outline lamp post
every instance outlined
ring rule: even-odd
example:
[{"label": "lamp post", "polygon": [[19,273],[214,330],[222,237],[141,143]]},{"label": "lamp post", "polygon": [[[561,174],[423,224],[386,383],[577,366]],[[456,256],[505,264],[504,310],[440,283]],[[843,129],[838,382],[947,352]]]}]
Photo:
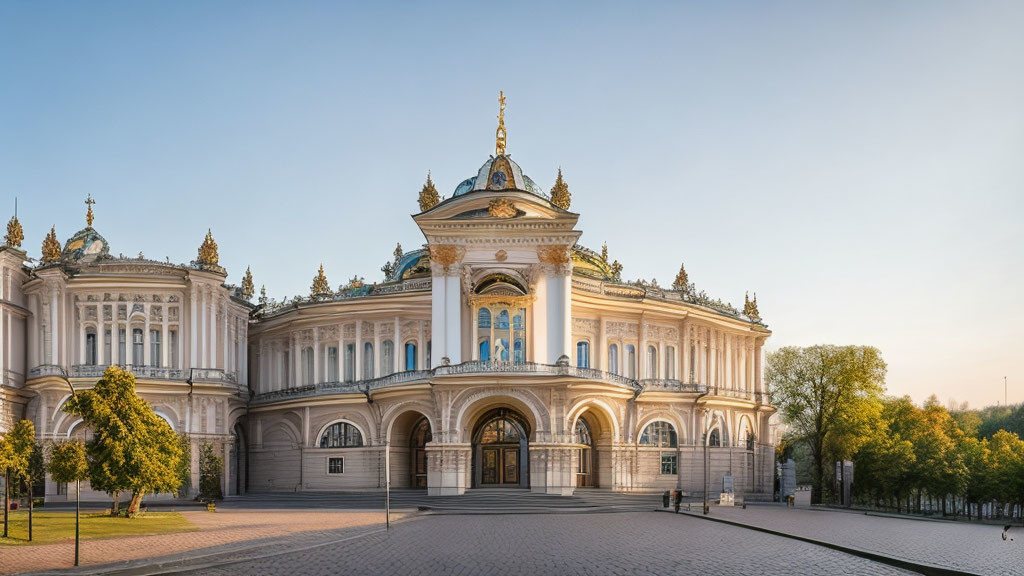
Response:
[{"label": "lamp post", "polygon": [[[76,514],[75,531],[74,566],[79,566],[80,550],[80,480],[76,479]],[[60,367],[61,377],[69,387],[73,398],[77,397],[75,389],[64,369]],[[30,503],[30,515],[32,507]],[[31,528],[31,520],[30,525]]]},{"label": "lamp post", "polygon": [[385,486],[386,490],[385,495],[386,531],[389,531],[390,527],[390,485],[391,481],[390,462],[390,441],[386,439],[385,444]]},{"label": "lamp post", "polygon": [[703,412],[704,416],[704,429],[703,433],[704,453],[704,490],[703,515],[709,515],[709,500],[708,493],[710,482],[710,477],[709,454],[708,450],[709,446],[709,439],[708,435],[710,430],[710,425],[709,421],[710,413],[710,409],[704,408]]}]

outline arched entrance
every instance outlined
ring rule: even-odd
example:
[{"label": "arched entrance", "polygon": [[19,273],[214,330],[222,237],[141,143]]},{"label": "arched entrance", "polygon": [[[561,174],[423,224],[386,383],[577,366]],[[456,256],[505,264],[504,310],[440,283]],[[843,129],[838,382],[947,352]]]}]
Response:
[{"label": "arched entrance", "polygon": [[528,439],[530,431],[528,421],[517,412],[507,408],[498,408],[487,413],[480,419],[473,432],[473,487],[528,487]]},{"label": "arched entrance", "polygon": [[423,417],[416,424],[413,429],[410,440],[410,452],[411,460],[410,464],[411,476],[411,486],[414,488],[427,488],[427,462],[425,446],[432,438],[429,422],[427,418]]},{"label": "arched entrance", "polygon": [[595,460],[598,453],[594,449],[594,439],[590,424],[584,417],[579,417],[576,422],[574,433],[574,437],[579,446],[578,451],[578,459],[576,475],[576,487],[596,487]]}]

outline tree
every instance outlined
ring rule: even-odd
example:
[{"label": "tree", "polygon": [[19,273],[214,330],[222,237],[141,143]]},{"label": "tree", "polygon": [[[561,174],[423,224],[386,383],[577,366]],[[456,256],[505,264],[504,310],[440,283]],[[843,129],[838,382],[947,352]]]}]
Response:
[{"label": "tree", "polygon": [[13,452],[13,448],[5,435],[0,437],[0,470],[4,475],[4,497],[3,501],[4,517],[4,523],[3,536],[5,539],[8,535],[9,490],[9,470],[14,459]]},{"label": "tree", "polygon": [[212,445],[207,442],[203,442],[200,447],[200,490],[199,499],[208,501],[222,498],[221,481],[221,475],[223,464],[223,459],[217,456]]},{"label": "tree", "polygon": [[76,483],[76,514],[75,537],[75,556],[74,565],[79,566],[79,548],[80,534],[79,530],[80,510],[80,482],[89,478],[89,470],[85,446],[80,440],[70,440],[62,442],[54,443],[51,447],[50,460],[48,468],[54,481],[64,483]]},{"label": "tree", "polygon": [[848,346],[818,345],[806,348],[786,347],[769,354],[766,369],[767,379],[784,419],[791,426],[792,432],[809,444],[813,460],[812,503],[821,503],[826,460],[834,454],[827,452],[829,446],[857,444],[856,438],[842,439],[835,436],[848,432],[845,424],[864,419],[850,412],[869,407],[878,402],[883,391],[886,366],[878,349],[870,346]]},{"label": "tree", "polygon": [[0,448],[0,462],[5,463],[4,528],[4,537],[8,537],[8,527],[9,489],[11,477],[28,479],[29,499],[29,540],[32,540],[32,513],[33,509],[32,494],[32,455],[36,449],[34,425],[30,420],[20,420],[4,438],[5,448]]},{"label": "tree", "polygon": [[188,434],[181,432],[178,436],[178,441],[181,452],[181,456],[178,461],[177,472],[180,483],[178,490],[178,497],[180,498],[185,496],[191,486],[191,440]]},{"label": "tree", "polygon": [[66,404],[65,409],[68,413],[80,416],[94,432],[94,436],[86,445],[90,466],[90,482],[93,487],[104,491],[115,497],[121,490],[132,490],[132,499],[126,512],[129,517],[137,513],[144,495],[150,493],[172,493],[180,486],[179,463],[182,453],[177,436],[166,422],[155,414],[151,406],[136,394],[134,374],[113,365],[105,371],[103,376],[92,389],[80,392]]}]

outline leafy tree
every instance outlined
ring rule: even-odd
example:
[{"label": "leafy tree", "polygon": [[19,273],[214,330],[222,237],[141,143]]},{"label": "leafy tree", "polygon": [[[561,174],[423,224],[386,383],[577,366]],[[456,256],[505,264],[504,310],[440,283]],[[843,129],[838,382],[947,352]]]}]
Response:
[{"label": "leafy tree", "polygon": [[173,493],[180,486],[179,463],[182,453],[178,438],[168,424],[154,413],[151,406],[136,394],[134,374],[113,365],[105,371],[104,375],[91,390],[79,392],[64,406],[67,412],[81,417],[94,432],[94,436],[86,445],[90,466],[90,482],[93,487],[104,491],[116,498],[119,491],[128,490],[132,491],[132,499],[126,512],[129,517],[137,513],[144,495],[150,493]]},{"label": "leafy tree", "polygon": [[861,427],[851,425],[867,419],[850,411],[865,409],[877,401],[884,390],[886,366],[878,349],[870,346],[846,346],[818,345],[806,348],[786,347],[769,354],[766,371],[768,382],[782,414],[794,433],[808,443],[811,450],[814,468],[812,486],[812,502],[821,503],[825,472],[825,464],[834,454],[828,450],[839,448],[840,453],[850,453],[861,440],[856,435]]},{"label": "leafy tree", "polygon": [[191,440],[188,434],[181,432],[178,436],[179,447],[181,451],[181,456],[178,461],[177,472],[180,483],[178,490],[178,497],[184,497],[191,486]]},{"label": "leafy tree", "polygon": [[27,480],[29,491],[29,536],[31,541],[32,523],[32,475],[33,469],[32,462],[33,454],[36,450],[34,424],[29,420],[20,420],[4,438],[4,447],[0,448],[0,460],[5,466],[4,527],[4,537],[8,536],[8,515],[10,482],[12,477]]},{"label": "leafy tree", "polygon": [[56,442],[51,446],[49,463],[48,468],[52,478],[55,482],[66,483],[74,483],[89,479],[89,467],[86,456],[86,449],[84,443],[78,440],[67,440],[60,442]]},{"label": "leafy tree", "polygon": [[223,461],[216,453],[213,446],[207,442],[203,442],[200,447],[200,490],[199,499],[208,501],[222,498],[221,481],[221,477]]}]

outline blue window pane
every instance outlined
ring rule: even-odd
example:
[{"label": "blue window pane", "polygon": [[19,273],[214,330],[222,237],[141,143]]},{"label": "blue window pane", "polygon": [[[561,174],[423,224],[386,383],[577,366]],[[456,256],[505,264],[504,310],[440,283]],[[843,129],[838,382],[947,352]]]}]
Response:
[{"label": "blue window pane", "polygon": [[509,329],[509,314],[507,310],[502,310],[499,314],[497,324],[497,329]]},{"label": "blue window pane", "polygon": [[519,363],[525,362],[525,358],[522,339],[516,339],[514,343],[514,362]]},{"label": "blue window pane", "polygon": [[481,309],[478,314],[478,328],[491,328],[491,315],[489,310],[485,309]]},{"label": "blue window pane", "polygon": [[513,329],[518,330],[523,330],[523,316],[520,314],[516,314],[513,318]]},{"label": "blue window pane", "polygon": [[416,370],[416,345],[413,343],[407,343],[406,348],[406,370],[411,371]]},{"label": "blue window pane", "polygon": [[577,343],[577,366],[583,368],[589,368],[589,342],[582,341]]},{"label": "blue window pane", "polygon": [[489,340],[485,340],[480,343],[479,348],[479,356],[481,361],[488,361],[490,358],[490,349]]}]

